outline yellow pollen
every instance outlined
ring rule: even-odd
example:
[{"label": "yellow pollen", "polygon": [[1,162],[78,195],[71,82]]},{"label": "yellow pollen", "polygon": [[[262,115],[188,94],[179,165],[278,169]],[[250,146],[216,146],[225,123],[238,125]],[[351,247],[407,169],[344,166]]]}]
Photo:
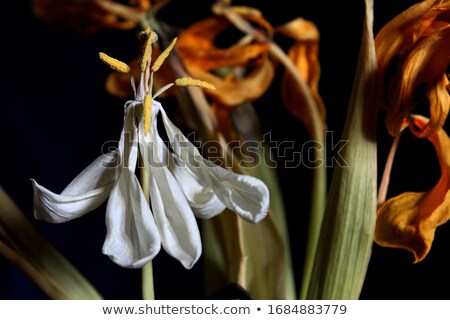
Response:
[{"label": "yellow pollen", "polygon": [[151,115],[152,111],[152,96],[150,95],[146,95],[144,99],[144,109],[143,113],[144,119],[144,134],[147,134],[149,130],[150,126]]},{"label": "yellow pollen", "polygon": [[130,67],[126,64],[125,63],[111,57],[104,53],[100,52],[99,55],[100,59],[107,65],[111,68],[119,72],[126,73],[130,72]]},{"label": "yellow pollen", "polygon": [[215,90],[216,89],[214,85],[205,81],[195,79],[188,77],[184,77],[175,80],[175,84],[178,86],[195,86],[207,89]]},{"label": "yellow pollen", "polygon": [[174,38],[171,43],[158,57],[154,63],[152,67],[152,71],[154,72],[158,71],[161,66],[172,50],[176,43],[177,39],[178,38]]},{"label": "yellow pollen", "polygon": [[151,61],[150,60],[151,51],[152,47],[152,38],[150,33],[149,32],[146,36],[146,38],[143,45],[141,54],[139,58],[139,63],[141,72],[144,72],[146,68],[147,62]]}]

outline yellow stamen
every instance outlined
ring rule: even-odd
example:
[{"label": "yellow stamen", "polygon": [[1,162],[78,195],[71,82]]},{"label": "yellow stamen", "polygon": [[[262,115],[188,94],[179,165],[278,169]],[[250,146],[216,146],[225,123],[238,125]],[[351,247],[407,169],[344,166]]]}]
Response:
[{"label": "yellow stamen", "polygon": [[143,113],[144,119],[144,134],[147,134],[149,130],[150,126],[151,115],[152,111],[152,96],[150,95],[146,95],[144,99],[144,109]]},{"label": "yellow stamen", "polygon": [[127,64],[109,56],[104,53],[100,52],[99,55],[100,59],[107,65],[111,68],[119,72],[126,73],[130,72],[130,68]]},{"label": "yellow stamen", "polygon": [[215,90],[216,89],[214,85],[205,81],[195,79],[188,77],[184,77],[175,80],[175,84],[178,86],[195,86],[207,89]]},{"label": "yellow stamen", "polygon": [[144,72],[148,61],[150,63],[151,56],[150,58],[152,46],[152,38],[151,33],[147,33],[145,37],[144,44],[143,43],[141,54],[139,58],[139,63],[141,72]]},{"label": "yellow stamen", "polygon": [[161,66],[172,50],[176,43],[177,39],[178,38],[174,38],[171,43],[158,57],[154,63],[152,67],[152,71],[154,72],[158,71]]}]

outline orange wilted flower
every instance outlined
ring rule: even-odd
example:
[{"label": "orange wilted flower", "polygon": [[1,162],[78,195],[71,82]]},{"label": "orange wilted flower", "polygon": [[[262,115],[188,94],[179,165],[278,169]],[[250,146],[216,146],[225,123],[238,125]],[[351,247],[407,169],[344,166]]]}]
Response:
[{"label": "orange wilted flower", "polygon": [[[320,76],[320,64],[318,59],[319,43],[319,31],[313,22],[301,18],[297,18],[277,28],[276,31],[294,40],[294,44],[290,48],[288,53],[290,58],[296,66],[298,71],[306,81],[316,102],[321,119],[325,122],[326,111],[325,106],[318,91],[318,84]],[[304,123],[309,131],[311,124],[310,115],[306,108],[305,97],[298,89],[289,73],[285,71],[281,88],[281,93],[283,101],[288,111],[297,118]]]},{"label": "orange wilted flower", "polygon": [[[219,128],[229,140],[235,140],[239,138],[234,128],[231,115],[233,108],[249,101],[254,101],[263,95],[269,87],[274,77],[274,66],[267,53],[269,46],[268,40],[256,39],[244,35],[236,43],[224,48],[219,48],[215,44],[223,33],[234,27],[224,16],[213,16],[197,22],[190,26],[181,33],[177,45],[178,52],[189,74],[194,77],[207,81],[215,86],[216,90],[208,90],[204,91],[212,98],[211,106],[215,114]],[[251,22],[257,26],[263,34],[272,37],[273,27],[264,19],[258,10],[245,7],[231,7],[246,21]]]},{"label": "orange wilted flower", "polygon": [[[374,238],[375,242],[382,246],[405,249],[413,253],[415,258],[415,263],[424,259],[430,250],[434,237],[436,228],[445,223],[450,219],[450,139],[443,129],[437,129],[435,134],[429,136],[428,138],[435,148],[439,161],[441,172],[441,177],[437,184],[430,190],[426,192],[406,192],[390,199],[383,203],[378,209],[377,220]],[[414,135],[419,137],[429,122],[427,118],[412,115],[410,118],[410,123],[409,127]]]},{"label": "orange wilted flower", "polygon": [[386,124],[389,132],[392,136],[398,135],[403,120],[408,117],[414,108],[424,102],[429,104],[430,120],[423,128],[422,132],[416,132],[417,137],[425,137],[432,136],[440,130],[446,119],[450,106],[450,99],[448,89],[449,81],[446,73],[450,60],[450,4],[450,0],[425,0],[412,6],[397,16],[384,26],[376,36],[375,43],[382,84],[385,91],[384,101],[380,102],[387,108]]},{"label": "orange wilted flower", "polygon": [[[180,34],[177,48],[187,70],[191,76],[207,81],[215,86],[216,90],[207,92],[213,99],[228,107],[234,107],[248,101],[256,100],[267,90],[274,76],[274,69],[272,63],[267,57],[268,41],[257,42],[245,36],[238,42],[226,48],[219,48],[214,44],[219,35],[233,25],[223,16],[214,16],[195,23],[186,29]],[[247,10],[242,14],[245,19],[256,24],[268,34],[272,34],[272,27],[263,17],[254,10]],[[231,70],[222,77],[217,74],[225,69]]]},{"label": "orange wilted flower", "polygon": [[89,35],[94,33],[102,29],[131,29],[137,26],[145,13],[151,6],[150,0],[129,0],[129,6],[112,0],[67,0],[63,1],[55,0],[32,0],[32,6],[33,12],[38,18],[55,27],[68,27],[78,34]]}]

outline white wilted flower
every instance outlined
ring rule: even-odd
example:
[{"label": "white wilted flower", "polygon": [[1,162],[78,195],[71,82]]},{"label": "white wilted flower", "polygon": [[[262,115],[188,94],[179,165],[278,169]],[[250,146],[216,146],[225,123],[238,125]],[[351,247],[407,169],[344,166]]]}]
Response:
[{"label": "white wilted flower", "polygon": [[[141,268],[156,256],[162,245],[166,252],[178,260],[187,268],[191,268],[201,255],[202,248],[199,229],[195,218],[210,218],[229,208],[247,221],[257,223],[266,216],[269,205],[269,193],[265,184],[256,178],[231,172],[202,157],[195,147],[168,118],[161,104],[153,99],[175,83],[167,85],[152,96],[151,92],[153,75],[159,68],[175,44],[175,39],[150,67],[151,45],[158,38],[148,28],[143,34],[147,37],[140,56],[141,73],[138,87],[132,82],[136,97],[125,104],[123,128],[117,150],[99,157],[76,177],[60,194],[56,194],[43,187],[33,180],[35,218],[54,223],[62,223],[82,216],[98,207],[109,197],[106,212],[106,222],[107,232],[102,251],[121,267]],[[150,199],[146,197],[135,173],[140,155],[148,175]],[[123,72],[131,72],[126,64],[101,53],[100,58],[113,69]],[[177,79],[175,85],[195,85],[212,89],[211,84],[188,78]],[[169,141],[169,148],[159,136],[157,124],[159,114]]]}]

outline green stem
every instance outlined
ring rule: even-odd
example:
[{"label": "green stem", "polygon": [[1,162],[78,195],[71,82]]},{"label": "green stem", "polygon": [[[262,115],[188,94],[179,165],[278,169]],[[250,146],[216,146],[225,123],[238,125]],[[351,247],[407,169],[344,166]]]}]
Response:
[{"label": "green stem", "polygon": [[310,285],[314,262],[318,245],[322,223],[324,215],[326,196],[326,178],[325,165],[322,165],[323,169],[319,168],[316,168],[313,173],[312,189],[312,193],[309,224],[308,229],[307,245],[306,250],[303,273],[299,299],[306,299],[308,290]]},{"label": "green stem", "polygon": [[317,143],[317,148],[314,148],[314,155],[318,165],[313,171],[310,216],[307,243],[304,266],[299,298],[305,300],[311,279],[312,270],[319,240],[320,231],[324,214],[326,199],[327,174],[326,172],[324,148],[324,126],[319,114],[317,105],[305,81],[299,73],[293,63],[277,44],[271,43],[269,50],[270,54],[282,63],[286,70],[292,77],[305,98],[307,109],[312,122],[311,138]]},{"label": "green stem", "polygon": [[[153,275],[153,270],[152,263],[151,261],[145,265],[142,269],[142,292],[143,300],[155,300],[154,288]],[[140,170],[140,183],[146,199],[149,201],[150,194],[149,185],[149,178],[147,170],[143,166]]]},{"label": "green stem", "polygon": [[151,261],[145,265],[142,269],[142,290],[143,300],[155,300],[154,288],[153,279],[153,270],[152,263]]}]

